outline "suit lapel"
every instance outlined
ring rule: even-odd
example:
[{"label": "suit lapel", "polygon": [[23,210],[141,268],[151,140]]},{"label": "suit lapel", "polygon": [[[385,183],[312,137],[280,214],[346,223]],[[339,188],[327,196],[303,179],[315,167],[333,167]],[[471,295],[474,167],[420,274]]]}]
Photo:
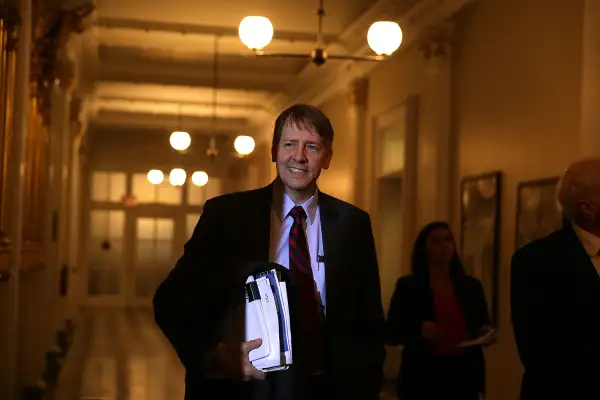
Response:
[{"label": "suit lapel", "polygon": [[319,192],[319,208],[321,223],[321,228],[323,239],[323,247],[325,259],[325,270],[326,292],[326,296],[329,297],[330,290],[334,288],[335,277],[337,276],[336,270],[338,265],[337,254],[337,247],[338,245],[336,232],[338,231],[339,217],[333,199],[329,195]]},{"label": "suit lapel", "polygon": [[249,236],[250,246],[250,252],[252,255],[252,261],[269,261],[270,237],[270,219],[272,196],[272,184],[271,184],[257,191],[256,203],[252,205],[251,210],[248,210],[251,216],[251,220],[249,226],[250,238]]}]

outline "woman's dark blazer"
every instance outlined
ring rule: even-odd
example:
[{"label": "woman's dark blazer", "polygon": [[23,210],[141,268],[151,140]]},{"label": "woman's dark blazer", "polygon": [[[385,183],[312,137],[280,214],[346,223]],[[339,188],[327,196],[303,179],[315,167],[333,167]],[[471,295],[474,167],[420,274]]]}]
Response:
[{"label": "woman's dark blazer", "polygon": [[[433,296],[428,282],[411,275],[399,279],[392,297],[386,325],[387,345],[404,345],[399,378],[401,386],[407,391],[419,390],[420,385],[431,383],[427,378],[429,370],[428,366],[432,359],[432,345],[421,335],[422,323],[426,321],[436,322]],[[479,280],[468,276],[463,276],[454,279],[454,288],[466,322],[468,332],[471,337],[476,337],[480,328],[491,323],[483,288]],[[469,347],[465,355],[469,371],[465,371],[468,376],[472,376],[473,382],[484,394],[485,384],[485,369],[483,353],[480,346]]]}]

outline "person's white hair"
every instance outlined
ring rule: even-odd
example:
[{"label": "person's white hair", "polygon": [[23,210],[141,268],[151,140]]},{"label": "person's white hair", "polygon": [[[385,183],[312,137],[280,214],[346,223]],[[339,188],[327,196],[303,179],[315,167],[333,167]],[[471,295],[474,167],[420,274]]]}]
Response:
[{"label": "person's white hair", "polygon": [[559,183],[559,189],[558,200],[566,217],[575,222],[580,219],[579,206],[582,202],[590,201],[598,197],[600,190],[600,158],[587,158],[573,163],[564,173]]}]

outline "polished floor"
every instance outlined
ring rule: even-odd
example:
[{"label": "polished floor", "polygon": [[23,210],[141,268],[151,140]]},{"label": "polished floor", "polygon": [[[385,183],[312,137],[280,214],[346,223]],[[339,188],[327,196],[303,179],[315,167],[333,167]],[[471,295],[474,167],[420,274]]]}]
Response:
[{"label": "polished floor", "polygon": [[[151,310],[145,309],[94,308],[83,311],[77,324],[74,344],[67,357],[53,400],[182,400],[184,396],[184,370],[175,353],[154,323]],[[380,400],[392,400],[394,396],[386,395],[384,390]]]},{"label": "polished floor", "polygon": [[184,371],[176,355],[154,324],[151,311],[146,309],[95,309],[83,311],[77,328],[74,344],[66,360],[54,398],[56,400],[172,400],[184,398]]}]

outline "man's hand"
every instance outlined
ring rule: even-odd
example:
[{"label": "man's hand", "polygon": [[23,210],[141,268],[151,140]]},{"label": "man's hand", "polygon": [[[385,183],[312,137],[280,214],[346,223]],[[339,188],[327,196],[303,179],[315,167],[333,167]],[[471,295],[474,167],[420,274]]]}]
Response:
[{"label": "man's hand", "polygon": [[218,347],[215,356],[215,365],[218,370],[230,378],[239,381],[262,380],[265,378],[265,373],[257,369],[250,363],[248,354],[252,350],[259,348],[262,344],[262,339],[256,339],[251,341],[234,344],[229,344],[221,343]]},{"label": "man's hand", "polygon": [[441,340],[442,335],[441,331],[438,326],[434,323],[430,321],[425,321],[422,325],[422,336],[430,341],[431,343],[436,344]]}]

